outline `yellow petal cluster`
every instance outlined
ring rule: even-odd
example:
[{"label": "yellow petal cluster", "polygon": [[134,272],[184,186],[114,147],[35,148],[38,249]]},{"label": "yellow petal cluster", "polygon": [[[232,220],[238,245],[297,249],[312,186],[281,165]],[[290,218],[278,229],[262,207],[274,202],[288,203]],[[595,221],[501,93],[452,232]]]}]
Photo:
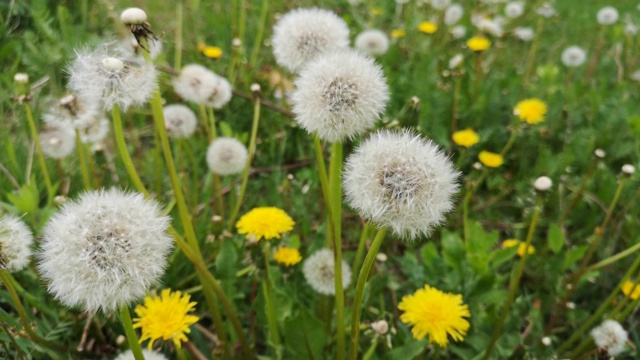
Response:
[{"label": "yellow petal cluster", "polygon": [[391,32],[391,37],[394,38],[401,38],[405,36],[406,35],[406,31],[402,29],[393,29]]},{"label": "yellow petal cluster", "polygon": [[469,128],[463,130],[457,131],[451,136],[453,140],[457,145],[465,147],[471,147],[479,142],[479,137],[477,133],[473,130]]},{"label": "yellow petal cluster", "polygon": [[633,300],[637,300],[640,296],[640,284],[637,284],[632,281],[627,280],[623,285],[621,289],[624,295],[631,298]]},{"label": "yellow petal cluster", "polygon": [[269,240],[273,238],[280,238],[281,235],[292,230],[295,223],[288,214],[281,209],[274,207],[259,207],[253,209],[241,217],[236,224],[237,229],[239,234],[246,234],[246,238],[254,237],[256,241],[263,238]]},{"label": "yellow petal cluster", "polygon": [[472,50],[478,52],[484,51],[490,48],[491,44],[490,40],[483,36],[479,35],[475,36],[474,36],[467,40],[467,46]]},{"label": "yellow petal cluster", "polygon": [[[509,239],[502,242],[502,248],[505,249],[513,247],[518,246],[517,254],[521,257],[525,255],[526,244],[516,239]],[[528,255],[533,255],[535,252],[535,248],[533,245],[529,245],[528,249],[527,251]]]},{"label": "yellow petal cluster", "polygon": [[496,168],[501,166],[504,162],[503,158],[500,154],[494,153],[487,151],[481,151],[478,157],[480,161],[484,166],[492,168]]},{"label": "yellow petal cluster", "polygon": [[419,24],[418,29],[419,31],[424,33],[427,34],[431,34],[435,33],[438,29],[438,25],[434,23],[429,21],[424,21]]},{"label": "yellow petal cluster", "polygon": [[541,100],[534,98],[523,100],[517,103],[514,109],[514,114],[521,120],[526,122],[530,124],[536,124],[544,121],[544,118],[547,112],[547,105]]},{"label": "yellow petal cluster", "polygon": [[300,262],[302,258],[298,250],[294,248],[286,247],[280,247],[274,255],[274,260],[277,262],[286,266],[292,266]]}]

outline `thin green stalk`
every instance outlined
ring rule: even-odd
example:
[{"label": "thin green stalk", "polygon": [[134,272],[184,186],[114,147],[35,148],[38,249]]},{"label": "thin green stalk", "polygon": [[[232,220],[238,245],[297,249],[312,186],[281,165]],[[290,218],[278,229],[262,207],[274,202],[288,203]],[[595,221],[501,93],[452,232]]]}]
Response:
[{"label": "thin green stalk", "polygon": [[351,344],[349,354],[349,360],[354,360],[357,358],[358,348],[358,341],[360,326],[360,318],[365,287],[369,274],[379,249],[387,232],[387,228],[380,228],[377,232],[372,244],[368,251],[361,269],[358,276],[352,312],[351,333]]},{"label": "thin green stalk", "polygon": [[[483,357],[483,360],[485,360],[489,358],[500,335],[512,304],[515,298],[528,256],[528,251],[525,251],[519,261],[515,276],[510,280],[510,287],[507,299],[502,312],[495,327],[491,338]],[[527,235],[524,248],[529,250],[535,230],[543,204],[543,199],[540,195],[536,204]]]},{"label": "thin green stalk", "polygon": [[207,114],[206,108],[204,104],[200,104],[199,107],[199,111],[200,119],[204,126],[207,137],[210,143],[212,140],[212,136],[210,128],[209,121]]},{"label": "thin green stalk", "polygon": [[268,242],[264,242],[263,249],[265,264],[265,277],[263,287],[269,332],[269,337],[270,341],[275,348],[277,354],[281,354],[281,348],[280,350],[281,343],[274,300],[273,285],[270,269],[270,247]]},{"label": "thin green stalk", "polygon": [[251,68],[255,68],[262,43],[263,36],[266,23],[269,6],[269,0],[262,0],[262,3],[260,17],[257,34],[255,39],[254,46],[251,56],[250,61]]},{"label": "thin green stalk", "polygon": [[489,172],[485,169],[477,181],[472,183],[470,188],[467,191],[463,200],[463,204],[462,208],[463,214],[463,232],[465,243],[469,241],[468,236],[469,238],[469,218],[468,220],[469,208],[470,202],[473,195],[477,189],[482,183],[488,175]]},{"label": "thin green stalk", "polygon": [[215,117],[214,110],[212,107],[208,107],[207,110],[207,117],[209,122],[210,134],[210,139],[209,137],[210,142],[216,139],[218,135],[217,134],[216,122]]},{"label": "thin green stalk", "polygon": [[457,130],[457,124],[458,118],[457,114],[458,108],[458,100],[460,96],[461,80],[461,76],[454,75],[454,87],[452,105],[451,125],[450,136],[452,136]]},{"label": "thin green stalk", "polygon": [[182,348],[177,348],[176,346],[176,352],[178,360],[187,360],[187,359]]},{"label": "thin green stalk", "polygon": [[[371,226],[369,222],[366,222],[363,227],[360,239],[359,238],[359,243],[352,267],[353,270],[358,269],[364,255],[364,251],[366,243],[367,238],[371,229]],[[357,281],[357,274],[354,270],[351,282],[354,283]]]},{"label": "thin green stalk", "polygon": [[144,194],[148,197],[148,192],[141,180],[135,168],[126,146],[126,141],[124,137],[122,121],[119,107],[117,104],[113,106],[112,113],[115,137],[118,150],[121,159],[133,184],[137,191]]},{"label": "thin green stalk", "polygon": [[120,319],[125,331],[126,336],[131,350],[135,359],[136,360],[143,360],[145,359],[137,336],[135,332],[128,307],[125,305],[120,308]]},{"label": "thin green stalk", "polygon": [[[217,174],[213,174],[213,191],[215,199],[216,212],[220,217],[224,218],[224,201],[222,193],[222,188],[220,176]],[[207,110],[207,116],[209,124],[209,141],[211,142],[217,139],[218,136],[217,131],[214,110],[211,106]]]},{"label": "thin green stalk", "polygon": [[530,76],[534,67],[537,50],[539,43],[540,36],[542,31],[543,23],[543,18],[539,17],[537,24],[533,42],[531,48],[527,57],[527,60],[523,82],[523,92],[527,88]]},{"label": "thin green stalk", "polygon": [[324,156],[321,143],[317,135],[314,132],[314,150],[322,192],[326,210],[327,218],[327,229],[325,239],[325,247],[329,248],[331,246],[331,242],[333,230],[333,220],[331,214],[331,205],[329,197],[330,197],[329,182],[325,164]]},{"label": "thin green stalk", "polygon": [[182,37],[183,27],[183,5],[182,0],[178,0],[176,3],[176,16],[177,20],[175,36],[175,44],[174,65],[174,69],[179,72],[181,68],[182,55],[183,45]]},{"label": "thin green stalk", "polygon": [[45,180],[45,185],[47,190],[49,202],[55,197],[55,195],[52,183],[41,146],[35,123],[31,109],[29,104],[25,100],[24,106],[29,128],[31,133],[32,140],[34,141],[35,146],[38,157],[39,164]]},{"label": "thin green stalk", "polygon": [[573,198],[568,206],[564,211],[559,224],[563,224],[566,219],[571,211],[577,203],[585,189],[587,183],[597,166],[599,158],[594,156],[589,168],[582,181],[578,189],[574,194]]},{"label": "thin green stalk", "polygon": [[342,177],[343,147],[341,142],[334,142],[332,146],[330,165],[330,177],[329,181],[331,212],[331,217],[333,220],[333,238],[334,260],[335,293],[336,311],[336,340],[337,346],[336,355],[336,359],[340,360],[344,359],[346,349],[345,336],[344,309],[344,293],[342,279],[342,248],[341,225],[342,195],[342,185],[341,181]]},{"label": "thin green stalk", "polygon": [[84,185],[85,189],[92,189],[92,186],[90,178],[89,170],[87,167],[87,162],[85,156],[84,147],[82,142],[80,136],[78,129],[75,129],[76,149],[77,147],[78,157],[79,161]]},{"label": "thin green stalk", "polygon": [[511,133],[506,145],[503,148],[500,154],[503,158],[505,157],[508,152],[512,147],[515,143],[515,141],[519,132],[519,127],[515,127],[510,129]]},{"label": "thin green stalk", "polygon": [[591,272],[614,263],[619,260],[630,255],[631,255],[640,249],[640,240],[638,243],[627,249],[616,254],[597,263],[589,267],[585,271],[585,273]]}]

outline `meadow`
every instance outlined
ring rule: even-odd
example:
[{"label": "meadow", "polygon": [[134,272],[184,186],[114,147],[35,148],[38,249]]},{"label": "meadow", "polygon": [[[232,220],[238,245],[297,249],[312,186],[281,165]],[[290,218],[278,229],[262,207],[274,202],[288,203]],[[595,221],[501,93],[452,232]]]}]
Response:
[{"label": "meadow", "polygon": [[7,0],[0,2],[0,113],[0,358],[5,359],[568,359],[640,359],[637,310],[640,299],[640,189],[637,171],[640,161],[640,5],[632,0],[458,0],[354,0],[282,1]]}]

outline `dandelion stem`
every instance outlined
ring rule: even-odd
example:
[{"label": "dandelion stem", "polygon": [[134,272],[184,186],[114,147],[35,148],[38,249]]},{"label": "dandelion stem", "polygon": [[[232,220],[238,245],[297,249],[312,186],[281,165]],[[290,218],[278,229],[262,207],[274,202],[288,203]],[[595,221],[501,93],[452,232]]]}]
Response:
[{"label": "dandelion stem", "polygon": [[627,249],[616,254],[597,263],[587,268],[584,273],[586,273],[597,270],[601,268],[609,265],[619,260],[632,254],[640,249],[640,241],[628,249]]},{"label": "dandelion stem", "polygon": [[537,22],[536,29],[533,42],[527,57],[527,61],[525,71],[523,82],[523,92],[527,88],[529,80],[535,64],[535,60],[540,37],[542,31],[543,23],[543,17],[539,17]]},{"label": "dandelion stem", "polygon": [[[363,256],[367,238],[371,229],[371,226],[369,222],[366,222],[363,227],[356,254],[352,267],[354,270],[359,268]],[[357,273],[355,270],[353,273],[352,283],[355,283],[357,280]]]},{"label": "dandelion stem", "polygon": [[117,104],[113,106],[112,113],[114,128],[114,132],[117,146],[120,157],[134,186],[138,192],[145,194],[148,198],[148,192],[141,180],[136,170],[132,160],[128,152],[126,145],[126,141],[124,137],[122,121],[119,107]]},{"label": "dandelion stem", "polygon": [[387,232],[387,228],[380,228],[377,232],[372,244],[368,251],[361,269],[358,276],[352,312],[351,332],[351,344],[349,354],[349,360],[354,360],[357,358],[358,348],[358,341],[360,326],[360,317],[365,287],[368,277],[377,253]]},{"label": "dandelion stem", "polygon": [[251,68],[255,68],[260,49],[262,45],[262,41],[268,13],[269,5],[269,0],[262,0],[262,3],[260,17],[258,28],[258,32],[256,36],[253,50],[251,55],[250,62]]},{"label": "dandelion stem", "polygon": [[571,211],[577,203],[585,189],[587,183],[594,171],[598,162],[599,158],[594,156],[590,166],[581,183],[578,190],[574,194],[573,198],[568,206],[564,211],[559,224],[563,224],[566,219]]},{"label": "dandelion stem", "polygon": [[316,159],[316,163],[318,168],[318,173],[321,185],[324,200],[325,204],[328,222],[328,229],[326,233],[325,247],[330,247],[332,237],[331,235],[333,231],[333,221],[331,215],[331,203],[329,197],[330,197],[329,182],[322,147],[320,140],[314,132],[314,151]]},{"label": "dandelion stem", "polygon": [[132,321],[128,307],[125,305],[120,308],[120,319],[125,331],[126,336],[131,350],[134,356],[135,360],[143,360],[145,359],[137,336],[133,327]]},{"label": "dandelion stem", "polygon": [[174,68],[179,71],[181,68],[182,55],[183,45],[182,39],[183,25],[183,4],[182,0],[178,0],[176,3],[176,14],[177,20],[175,36],[175,49],[174,64]]},{"label": "dandelion stem", "polygon": [[55,195],[51,179],[48,170],[42,149],[39,139],[30,105],[25,100],[24,105],[25,111],[28,123],[32,138],[34,142],[39,162],[43,175],[45,181],[45,185],[47,189],[48,197],[48,202],[52,201]]},{"label": "dandelion stem", "polygon": [[207,137],[210,143],[212,140],[212,136],[209,124],[209,120],[207,114],[206,108],[204,104],[200,104],[199,108],[200,118],[200,119],[204,126]]},{"label": "dandelion stem", "polygon": [[458,101],[460,93],[461,83],[461,76],[453,75],[455,78],[454,82],[454,86],[451,115],[451,132],[450,137],[456,132],[457,128],[457,124],[458,118],[457,114],[458,108]]},{"label": "dandelion stem", "polygon": [[345,338],[344,309],[344,295],[342,279],[342,248],[341,225],[342,191],[342,185],[341,181],[343,156],[343,147],[341,142],[334,142],[332,146],[330,165],[330,182],[329,187],[330,191],[331,217],[333,220],[333,237],[334,259],[335,294],[336,310],[336,338],[337,346],[336,359],[340,360],[344,359],[346,349]]},{"label": "dandelion stem", "polygon": [[[281,350],[280,350],[281,342],[278,325],[276,311],[273,294],[273,284],[271,276],[269,260],[271,256],[269,242],[264,241],[263,249],[265,265],[265,277],[263,287],[269,332],[269,337],[272,344],[275,348],[276,354],[280,354]],[[280,356],[276,357],[280,359]]]},{"label": "dandelion stem", "polygon": [[[213,174],[213,187],[214,195],[216,200],[215,202],[217,210],[217,214],[224,219],[224,201],[222,193],[222,189],[220,176],[217,174]],[[209,141],[211,142],[217,139],[218,135],[217,133],[215,116],[213,107],[209,107],[207,110],[209,125],[210,132],[210,136]]]},{"label": "dandelion stem", "polygon": [[[509,291],[507,299],[493,332],[492,336],[482,359],[485,360],[489,358],[500,335],[511,306],[515,298],[528,256],[528,251],[525,250],[518,264],[515,275],[511,278]],[[543,204],[543,200],[542,196],[539,196],[534,211],[526,238],[524,249],[529,249],[532,241],[535,230]]]},{"label": "dandelion stem", "polygon": [[84,147],[82,142],[80,136],[78,129],[75,129],[76,148],[77,148],[79,162],[80,164],[83,182],[85,189],[92,189],[92,186],[89,173],[89,169],[87,167],[87,162],[85,156]]}]

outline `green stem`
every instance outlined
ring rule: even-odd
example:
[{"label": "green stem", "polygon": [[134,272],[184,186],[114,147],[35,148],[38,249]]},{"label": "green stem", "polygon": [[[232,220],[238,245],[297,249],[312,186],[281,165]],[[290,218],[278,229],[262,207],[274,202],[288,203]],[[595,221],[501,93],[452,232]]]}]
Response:
[{"label": "green stem", "polygon": [[352,313],[351,332],[351,344],[349,354],[349,360],[354,360],[357,358],[358,348],[358,341],[360,326],[360,317],[365,287],[369,274],[379,249],[387,232],[387,228],[380,228],[377,233],[369,250],[368,251],[361,269],[359,273],[355,293]]},{"label": "green stem", "polygon": [[469,238],[469,218],[468,220],[469,208],[470,202],[474,194],[477,189],[482,183],[488,175],[489,172],[485,169],[478,179],[478,180],[472,183],[470,187],[467,191],[463,200],[463,232],[465,243],[469,241],[468,236]]},{"label": "green stem", "polygon": [[265,264],[265,277],[263,287],[269,332],[269,337],[270,341],[275,348],[277,354],[280,353],[280,349],[281,341],[278,326],[275,303],[274,302],[273,284],[270,271],[270,247],[268,242],[264,241],[263,249]]},{"label": "green stem", "polygon": [[45,185],[47,189],[48,196],[49,202],[54,199],[55,194],[53,188],[52,182],[48,170],[44,156],[35,124],[34,118],[29,103],[24,101],[24,106],[29,128],[30,130],[32,139],[33,139],[38,157],[39,164],[45,180]]},{"label": "green stem", "polygon": [[352,283],[355,283],[357,280],[357,274],[355,270],[359,268],[363,256],[367,238],[371,229],[371,226],[369,222],[366,222],[363,227],[360,239],[359,238],[359,243],[352,267],[354,270],[353,274]]},{"label": "green stem", "polygon": [[514,144],[516,139],[519,132],[519,128],[517,127],[515,128],[511,128],[511,133],[506,145],[505,145],[500,154],[503,158],[505,157],[508,152],[512,147]]},{"label": "green stem", "polygon": [[133,184],[137,191],[144,194],[148,197],[148,192],[141,180],[135,168],[126,146],[126,141],[124,137],[122,121],[119,107],[117,104],[113,106],[112,113],[115,137],[118,150],[121,159]]},{"label": "green stem", "polygon": [[209,121],[207,114],[206,108],[204,104],[200,104],[199,107],[199,111],[200,119],[203,124],[208,139],[210,143],[211,142],[213,137],[212,136],[210,128]]},{"label": "green stem", "polygon": [[[215,205],[217,210],[217,214],[224,219],[224,200],[222,194],[222,188],[220,176],[217,174],[213,174],[213,190],[215,199]],[[207,116],[209,124],[208,130],[210,130],[209,137],[209,141],[211,142],[217,139],[218,136],[217,131],[214,110],[211,106],[207,110]]]},{"label": "green stem", "polygon": [[260,49],[262,45],[262,41],[268,12],[269,6],[269,0],[262,0],[262,3],[260,17],[258,28],[258,32],[256,36],[253,50],[251,56],[250,61],[251,69],[255,68],[257,61]]},{"label": "green stem", "polygon": [[[507,299],[502,312],[495,327],[491,338],[483,357],[483,360],[489,359],[497,340],[500,335],[511,306],[515,298],[522,274],[523,274],[527,258],[528,258],[528,251],[525,251],[519,261],[515,276],[510,280],[510,287]],[[535,230],[543,204],[543,198],[539,197],[533,214],[525,243],[525,249],[529,249],[532,241]]]},{"label": "green stem", "polygon": [[133,326],[130,314],[128,307],[125,305],[120,308],[120,319],[125,331],[128,342],[131,350],[134,356],[135,360],[143,360],[145,359],[139,342]]},{"label": "green stem", "polygon": [[179,72],[181,68],[182,55],[183,45],[182,39],[183,25],[183,5],[182,0],[178,0],[176,3],[176,16],[177,20],[175,36],[175,44],[174,65],[174,69]]},{"label": "green stem", "polygon": [[627,249],[616,254],[597,263],[589,267],[585,271],[585,273],[591,272],[614,263],[619,260],[632,254],[640,249],[640,241],[638,243]]},{"label": "green stem", "polygon": [[342,279],[342,247],[341,224],[342,196],[342,185],[341,180],[342,176],[343,148],[342,143],[336,141],[332,146],[330,165],[330,182],[329,187],[330,191],[331,217],[333,220],[333,238],[334,260],[335,293],[336,311],[336,340],[337,344],[336,359],[340,360],[344,359],[346,349],[345,336],[344,309],[344,293]]},{"label": "green stem", "polygon": [[84,147],[82,142],[80,136],[78,129],[75,129],[76,148],[77,148],[79,162],[80,164],[83,181],[84,186],[87,190],[92,188],[90,177],[89,170],[87,166],[87,162],[85,156]]},{"label": "green stem", "polygon": [[323,197],[325,204],[328,222],[327,223],[328,228],[326,232],[325,243],[325,247],[330,247],[332,237],[331,235],[333,231],[333,220],[331,214],[331,203],[329,197],[330,197],[329,182],[325,164],[324,156],[320,140],[314,132],[314,150],[318,171],[318,175],[320,180]]},{"label": "green stem", "polygon": [[599,159],[596,157],[594,157],[588,170],[580,184],[579,189],[575,192],[573,197],[568,207],[564,211],[559,224],[563,224],[566,219],[571,211],[577,203],[581,196],[585,188],[588,181],[593,173],[595,169]]},{"label": "green stem", "polygon": [[538,46],[543,24],[543,18],[539,17],[537,24],[533,42],[531,48],[527,57],[527,60],[523,82],[523,89],[524,91],[527,87],[532,71],[534,67],[536,54]]}]

